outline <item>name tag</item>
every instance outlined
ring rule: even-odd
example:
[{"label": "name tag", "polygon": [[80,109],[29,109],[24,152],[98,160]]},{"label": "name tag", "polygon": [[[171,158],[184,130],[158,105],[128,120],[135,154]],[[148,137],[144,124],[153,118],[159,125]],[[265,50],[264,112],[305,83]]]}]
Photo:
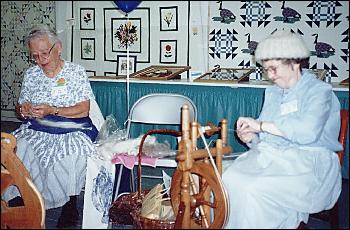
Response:
[{"label": "name tag", "polygon": [[51,95],[54,96],[59,96],[66,95],[67,93],[67,87],[65,86],[56,86],[52,88]]},{"label": "name tag", "polygon": [[281,104],[281,115],[283,115],[298,111],[297,100],[294,100],[283,104]]}]

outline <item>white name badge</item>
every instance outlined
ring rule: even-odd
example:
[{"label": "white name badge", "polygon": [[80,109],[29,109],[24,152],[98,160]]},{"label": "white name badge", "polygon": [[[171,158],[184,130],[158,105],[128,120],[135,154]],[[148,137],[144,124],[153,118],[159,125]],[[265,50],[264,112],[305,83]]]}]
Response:
[{"label": "white name badge", "polygon": [[52,88],[51,95],[54,96],[59,96],[66,95],[67,93],[67,87],[65,86],[56,86]]},{"label": "white name badge", "polygon": [[281,115],[283,115],[298,111],[297,100],[294,100],[283,104],[282,103],[280,107],[281,109]]}]

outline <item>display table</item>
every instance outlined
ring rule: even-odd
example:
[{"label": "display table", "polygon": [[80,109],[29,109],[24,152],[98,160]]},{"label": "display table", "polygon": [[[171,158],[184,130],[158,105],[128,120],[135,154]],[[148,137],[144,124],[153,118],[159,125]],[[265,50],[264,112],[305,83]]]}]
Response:
[{"label": "display table", "polygon": [[[146,94],[155,93],[175,93],[184,95],[188,97],[196,104],[198,111],[198,120],[201,125],[210,122],[217,124],[225,117],[228,121],[228,140],[234,151],[235,152],[242,152],[248,149],[246,146],[238,141],[234,134],[235,123],[239,116],[243,116],[258,117],[263,104],[264,90],[268,84],[265,82],[250,82],[247,84],[223,84],[201,83],[182,81],[153,81],[131,80],[128,85],[126,80],[99,78],[91,78],[90,82],[98,104],[104,116],[111,114],[115,116],[119,125],[122,127],[127,118],[128,111],[127,88],[129,88],[129,107],[131,107],[135,101]],[[334,90],[343,108],[349,109],[349,88],[340,86],[334,85]],[[131,132],[137,135],[158,127],[146,125],[138,125],[132,127]],[[343,177],[348,178],[349,170],[349,148],[347,147],[344,159],[344,165],[342,169]],[[347,146],[349,146],[349,137],[347,137]],[[169,128],[175,128],[170,126]]]}]

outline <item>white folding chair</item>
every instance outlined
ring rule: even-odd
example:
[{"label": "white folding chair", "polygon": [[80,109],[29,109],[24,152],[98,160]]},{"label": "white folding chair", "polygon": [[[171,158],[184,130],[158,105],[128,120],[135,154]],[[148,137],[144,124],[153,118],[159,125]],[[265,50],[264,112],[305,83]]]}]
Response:
[{"label": "white folding chair", "polygon": [[[197,110],[196,106],[191,99],[183,95],[178,94],[164,93],[155,93],[146,95],[140,98],[135,102],[130,110],[127,121],[126,132],[129,139],[131,136],[131,123],[138,123],[158,125],[176,125],[180,126],[181,122],[181,107],[186,103],[189,107],[190,113],[190,117],[191,121],[197,121]],[[160,167],[173,168],[178,167],[174,157],[165,157],[157,160],[156,167]],[[145,174],[140,177],[157,179],[161,179],[163,177],[152,175],[145,175]],[[132,173],[132,186],[134,186],[134,173]]]}]

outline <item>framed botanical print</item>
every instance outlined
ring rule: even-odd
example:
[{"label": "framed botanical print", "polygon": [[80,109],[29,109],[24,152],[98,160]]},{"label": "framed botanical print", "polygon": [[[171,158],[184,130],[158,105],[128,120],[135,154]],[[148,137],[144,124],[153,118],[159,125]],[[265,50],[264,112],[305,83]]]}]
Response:
[{"label": "framed botanical print", "polygon": [[103,16],[104,20],[104,61],[117,62],[117,56],[121,54],[125,54],[128,52],[132,55],[137,56],[137,63],[149,63],[150,61],[150,13],[150,8],[139,7],[138,8],[129,13],[127,19],[121,11],[115,8],[103,8],[104,14]]},{"label": "framed botanical print", "polygon": [[117,71],[116,71],[118,76],[125,76],[127,75],[128,63],[128,59],[129,61],[129,74],[131,74],[135,72],[136,70],[136,62],[137,56],[129,55],[129,57],[126,56],[128,55],[118,55],[117,58]]},{"label": "framed botanical print", "polygon": [[168,7],[160,7],[160,31],[177,31],[178,29],[178,6],[172,6]]},{"label": "framed botanical print", "polygon": [[81,59],[88,60],[95,60],[95,38],[81,38]]},{"label": "framed botanical print", "polygon": [[177,40],[160,40],[160,63],[175,64],[177,63]]},{"label": "framed botanical print", "polygon": [[80,30],[95,30],[95,8],[80,8]]}]

